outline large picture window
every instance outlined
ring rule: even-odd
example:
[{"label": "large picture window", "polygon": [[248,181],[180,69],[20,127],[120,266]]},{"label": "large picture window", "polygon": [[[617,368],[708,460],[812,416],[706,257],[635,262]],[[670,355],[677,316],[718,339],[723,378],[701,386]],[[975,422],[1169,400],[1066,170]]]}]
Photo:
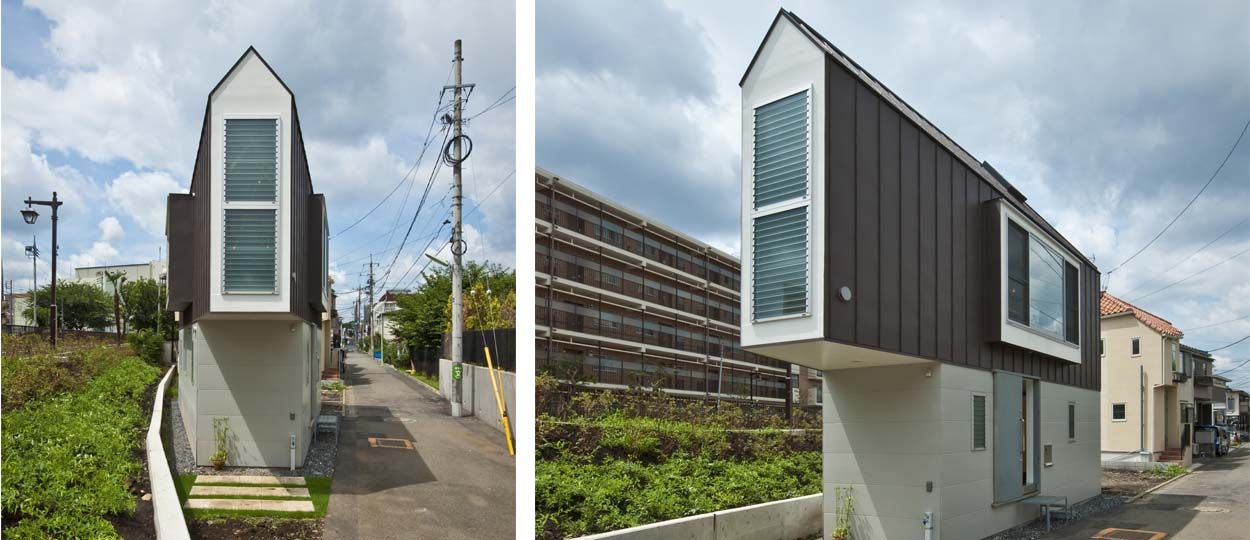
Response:
[{"label": "large picture window", "polygon": [[752,204],[752,320],[759,320],[796,315],[804,315],[809,312],[810,280],[810,134],[811,103],[809,90],[804,90],[756,108],[754,112],[754,130]]},{"label": "large picture window", "polygon": [[226,118],[224,128],[222,266],[222,291],[228,293],[273,294],[277,292],[279,182],[280,174],[279,121],[275,118]]},{"label": "large picture window", "polygon": [[1042,333],[1075,344],[1079,344],[1079,271],[1057,251],[1015,222],[1009,220],[1007,236],[1007,265],[1008,319]]}]

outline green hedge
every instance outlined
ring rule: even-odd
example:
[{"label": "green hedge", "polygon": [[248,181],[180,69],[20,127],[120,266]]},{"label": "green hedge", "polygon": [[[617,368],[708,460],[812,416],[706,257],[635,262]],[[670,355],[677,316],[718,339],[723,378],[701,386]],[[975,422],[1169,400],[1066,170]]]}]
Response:
[{"label": "green hedge", "polygon": [[78,391],[101,372],[132,354],[126,347],[83,343],[76,348],[69,343],[63,345],[62,350],[54,353],[40,336],[6,336],[3,361],[0,371],[0,377],[3,381],[2,403],[5,414],[22,407],[28,402],[36,402],[62,393]]},{"label": "green hedge", "polygon": [[142,439],[146,414],[143,397],[159,376],[160,369],[130,356],[105,369],[78,391],[29,402],[23,408],[3,414],[2,508],[6,516],[19,519],[18,524],[4,531],[7,538],[93,538],[117,536],[105,516],[133,513],[136,499],[129,490],[131,482],[143,467],[137,452]]}]

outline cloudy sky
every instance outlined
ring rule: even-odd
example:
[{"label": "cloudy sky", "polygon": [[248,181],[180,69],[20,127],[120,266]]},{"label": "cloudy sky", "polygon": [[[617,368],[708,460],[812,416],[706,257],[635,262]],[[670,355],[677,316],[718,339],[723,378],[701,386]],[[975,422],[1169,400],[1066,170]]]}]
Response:
[{"label": "cloudy sky", "polygon": [[[1107,273],[1151,240],[1209,180],[1250,118],[1250,6],[1243,0],[1208,2],[1199,10],[1168,2],[1057,2],[987,5],[929,1],[893,2],[788,2],[784,3],[980,159],[988,160],[1029,197],[1029,202]],[[536,163],[720,247],[738,253],[739,148],[738,81],[781,4],[752,2],[638,0],[613,4],[544,0],[537,3]],[[1250,159],[1250,133],[1206,191],[1155,245],[1112,274],[1109,290],[1189,330],[1185,343],[1213,350],[1250,334],[1250,254],[1219,264],[1250,247]],[[1249,340],[1217,352],[1217,372],[1250,358]],[[1228,375],[1250,389],[1250,364]],[[1217,264],[1214,268],[1160,292],[1154,291]]]},{"label": "cloudy sky", "polygon": [[[2,87],[2,251],[4,276],[19,292],[29,287],[31,267],[22,250],[35,233],[45,254],[50,254],[50,227],[45,214],[36,226],[24,225],[18,212],[25,197],[48,198],[55,189],[65,201],[60,217],[60,277],[71,277],[75,266],[144,262],[155,259],[164,243],[164,212],[167,193],[187,191],[208,93],[250,44],[254,45],[296,95],[314,188],[327,196],[331,233],[331,270],[340,291],[356,288],[371,252],[383,272],[390,267],[435,162],[441,123],[434,127],[435,142],[417,170],[403,182],[421,152],[444,85],[449,84],[453,40],[464,39],[464,81],[478,84],[466,107],[466,115],[478,114],[502,96],[498,106],[471,120],[466,129],[476,145],[464,174],[466,233],[470,257],[514,265],[514,101],[514,3],[508,0],[476,3],[473,10],[453,1],[393,2],[318,1],[316,10],[301,1],[231,2],[178,2],[137,0],[103,4],[48,0],[3,0]],[[408,244],[399,256],[388,284],[409,285],[424,262],[421,253],[449,212],[450,169],[444,168],[436,175],[426,208],[417,219]],[[394,195],[360,224],[339,235],[393,191]],[[48,255],[40,261],[40,283],[48,282]],[[430,251],[446,243],[449,229],[443,229]],[[350,311],[353,295],[340,298],[340,308]]]}]

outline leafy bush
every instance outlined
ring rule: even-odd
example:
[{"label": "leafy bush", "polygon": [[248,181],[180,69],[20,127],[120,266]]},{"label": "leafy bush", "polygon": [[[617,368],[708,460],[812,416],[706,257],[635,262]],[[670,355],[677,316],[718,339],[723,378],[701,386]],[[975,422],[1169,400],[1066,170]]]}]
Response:
[{"label": "leafy bush", "polygon": [[142,465],[136,454],[146,416],[143,397],[159,376],[159,369],[131,356],[117,361],[77,391],[27,402],[21,409],[4,413],[2,420],[3,436],[2,489],[0,503],[6,516],[21,521],[5,533],[16,538],[76,538],[117,536],[103,516],[134,512],[135,500],[128,487]]},{"label": "leafy bush", "polygon": [[37,336],[6,336],[3,362],[0,366],[0,377],[3,381],[3,391],[0,395],[3,411],[7,413],[22,407],[28,402],[40,400],[59,394],[78,390],[99,373],[116,364],[130,353],[126,349],[110,345],[101,345],[94,341],[63,343],[58,352],[54,353],[45,340]]},{"label": "leafy bush", "polygon": [[1157,465],[1146,471],[1146,474],[1153,477],[1164,479],[1171,479],[1185,474],[1189,471],[1182,465],[1173,463],[1174,464],[1162,465]]},{"label": "leafy bush", "polygon": [[140,357],[152,363],[159,363],[162,356],[164,339],[162,335],[154,330],[148,329],[144,329],[129,334],[126,338],[128,343]]}]

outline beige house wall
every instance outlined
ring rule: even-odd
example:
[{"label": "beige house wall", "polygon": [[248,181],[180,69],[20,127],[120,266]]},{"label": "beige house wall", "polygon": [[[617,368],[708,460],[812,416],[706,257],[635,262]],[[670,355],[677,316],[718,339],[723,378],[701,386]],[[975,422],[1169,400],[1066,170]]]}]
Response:
[{"label": "beige house wall", "polygon": [[[1101,448],[1102,452],[1127,453],[1142,450],[1143,411],[1142,400],[1143,386],[1142,375],[1144,371],[1144,410],[1145,450],[1157,456],[1167,448],[1180,446],[1181,426],[1181,401],[1194,404],[1192,379],[1179,384],[1172,381],[1172,345],[1177,339],[1164,337],[1130,314],[1102,318],[1101,331],[1104,353],[1101,358],[1102,380],[1100,400]],[[1125,420],[1113,420],[1113,406],[1120,403],[1125,405]],[[1131,355],[1132,338],[1140,338],[1140,355]]]},{"label": "beige house wall", "polygon": [[[826,535],[833,530],[836,486],[852,486],[855,502],[854,539],[921,538],[923,514],[932,511],[935,521],[933,539],[981,538],[1037,517],[1037,508],[1014,502],[994,507],[993,372],[943,364],[921,364],[825,371],[823,487]],[[1095,391],[1042,382],[1039,389],[1041,401],[1041,446],[1052,445],[1053,465],[1042,467],[1039,477],[1041,495],[1066,495],[1073,504],[1100,493],[1099,400]],[[987,449],[972,449],[972,395],[987,396]],[[1076,439],[1068,439],[1067,406],[1076,403]],[[933,482],[933,491],[926,491],[926,482]]]},{"label": "beige house wall", "polygon": [[186,370],[179,378],[179,404],[197,465],[211,465],[210,457],[215,450],[214,418],[224,417],[230,420],[229,465],[244,466],[287,467],[291,465],[290,441],[292,434],[296,440],[295,466],[301,466],[308,449],[319,404],[316,382],[320,377],[320,333],[314,325],[297,320],[201,320],[189,327],[190,344],[182,343],[184,354],[192,353],[181,362]]}]

